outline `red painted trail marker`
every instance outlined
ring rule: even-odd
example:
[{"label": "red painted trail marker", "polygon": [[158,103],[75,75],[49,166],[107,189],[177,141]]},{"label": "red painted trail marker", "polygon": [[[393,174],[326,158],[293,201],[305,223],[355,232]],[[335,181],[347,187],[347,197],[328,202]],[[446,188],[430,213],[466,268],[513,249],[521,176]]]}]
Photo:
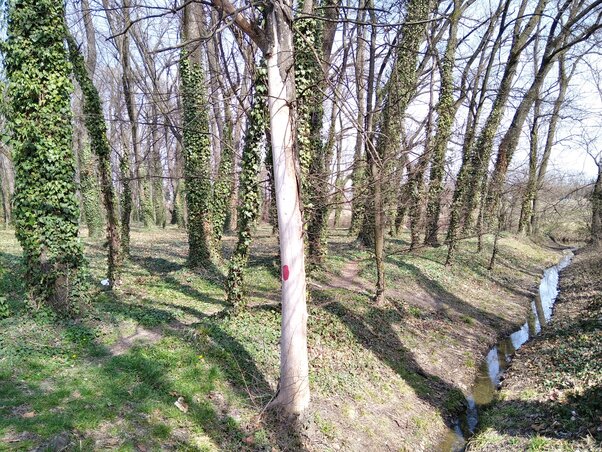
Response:
[{"label": "red painted trail marker", "polygon": [[282,268],[282,277],[284,281],[287,281],[289,277],[289,269],[288,265],[284,265]]}]

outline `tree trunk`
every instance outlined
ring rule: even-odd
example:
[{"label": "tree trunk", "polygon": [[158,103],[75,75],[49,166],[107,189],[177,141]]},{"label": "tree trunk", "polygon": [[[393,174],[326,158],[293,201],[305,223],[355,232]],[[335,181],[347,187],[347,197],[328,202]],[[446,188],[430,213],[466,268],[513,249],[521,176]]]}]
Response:
[{"label": "tree trunk", "polygon": [[521,101],[515,113],[511,124],[501,141],[498,150],[495,166],[487,192],[485,224],[490,224],[491,212],[495,211],[499,202],[505,179],[510,163],[517,146],[524,123],[533,104],[538,97],[540,89],[548,72],[551,68],[551,64],[542,62],[542,66],[534,81]]},{"label": "tree trunk", "polygon": [[[324,11],[327,21],[321,23],[316,19],[304,20],[300,22],[296,32],[295,59],[295,66],[302,71],[303,77],[296,81],[296,88],[305,102],[299,102],[299,123],[307,119],[308,133],[307,140],[310,161],[308,179],[308,198],[310,205],[307,231],[308,251],[308,260],[311,267],[322,267],[327,250],[327,239],[326,234],[328,225],[330,186],[330,167],[334,145],[333,139],[323,144],[321,137],[328,76],[330,69],[331,52],[337,24],[338,12],[340,0],[327,0],[325,3],[327,7]],[[339,102],[336,83],[333,89],[331,129],[334,129]],[[348,51],[344,50],[342,67],[345,67]],[[300,134],[299,149],[303,150],[304,137]],[[310,0],[305,0],[304,7],[309,7]],[[299,133],[303,130],[301,123],[298,128]],[[306,118],[301,115],[305,110]],[[304,89],[308,94],[304,94]],[[305,83],[301,84],[302,79]]]},{"label": "tree trunk", "polygon": [[183,107],[183,149],[185,186],[186,190],[187,222],[189,249],[188,261],[190,266],[210,266],[214,255],[213,224],[211,216],[211,171],[210,167],[211,153],[209,138],[209,120],[200,49],[202,13],[202,4],[192,3],[184,9],[183,22],[183,41],[190,43],[184,50],[180,62],[180,71],[182,86],[181,94]]},{"label": "tree trunk", "polygon": [[292,69],[293,62],[291,57],[293,49],[291,14],[292,6],[290,0],[274,3],[268,14],[267,26],[271,45],[266,53],[270,125],[279,234],[282,271],[282,332],[280,342],[281,359],[279,389],[273,405],[282,406],[286,413],[300,414],[307,408],[310,398],[308,368],[306,289],[304,251],[299,172],[299,165],[294,152],[295,142],[295,114],[292,108],[295,102],[295,82]]},{"label": "tree trunk", "polygon": [[257,69],[258,73],[255,78],[253,103],[247,122],[247,130],[245,136],[245,142],[242,157],[242,169],[240,179],[240,196],[238,240],[233,254],[229,262],[228,278],[226,284],[228,302],[238,311],[246,306],[244,295],[244,274],[248,259],[252,238],[252,234],[259,211],[260,199],[258,177],[261,159],[262,144],[266,129],[267,111],[267,91],[265,67]]},{"label": "tree trunk", "polygon": [[[528,16],[527,24],[521,29],[527,4],[526,0],[522,0],[515,20],[512,43],[499,87],[496,94],[491,111],[483,127],[475,144],[475,148],[471,155],[470,167],[471,169],[466,190],[464,206],[464,227],[467,231],[472,224],[472,215],[480,199],[480,195],[485,189],[486,185],[487,171],[493,147],[494,138],[499,128],[505,108],[512,90],[512,84],[520,63],[522,54],[528,41],[539,22],[548,0],[539,0],[532,15]],[[507,23],[503,19],[502,28]]]},{"label": "tree trunk", "polygon": [[518,234],[531,234],[531,218],[533,214],[533,202],[537,188],[537,171],[538,149],[538,141],[539,121],[542,99],[538,96],[533,108],[533,121],[530,132],[529,172],[521,207],[518,230]]},{"label": "tree trunk", "polygon": [[439,100],[436,107],[437,119],[437,130],[433,142],[426,214],[426,231],[424,243],[433,246],[438,245],[438,238],[439,222],[441,211],[441,194],[443,190],[443,180],[445,168],[445,156],[448,144],[452,131],[452,126],[458,106],[454,103],[453,90],[454,86],[453,73],[459,20],[461,15],[461,0],[454,0],[454,9],[449,19],[450,23],[449,37],[440,67],[440,74],[441,84]]},{"label": "tree trunk", "polygon": [[121,201],[121,254],[123,258],[127,259],[130,255],[130,222],[132,214],[132,200],[130,166],[130,159],[127,146],[124,145],[123,154],[120,159],[120,176],[122,184]]},{"label": "tree trunk", "polygon": [[22,246],[25,266],[25,278],[32,301],[50,305],[62,314],[76,314],[78,302],[87,298],[87,288],[83,250],[78,234],[79,207],[76,197],[75,172],[75,161],[72,150],[72,134],[70,96],[73,87],[69,77],[70,66],[64,45],[64,3],[50,0],[25,0],[9,3],[7,36],[3,45],[4,65],[8,79],[8,96],[11,114],[6,116],[12,133],[11,140],[16,174],[14,199],[16,236]]},{"label": "tree trunk", "polygon": [[[524,14],[528,1],[521,0],[514,23],[512,43],[499,87],[490,112],[473,146],[471,137],[469,141],[470,147],[465,143],[462,165],[459,172],[453,197],[451,209],[450,221],[447,233],[448,251],[445,265],[451,265],[455,256],[458,236],[462,222],[466,231],[471,228],[471,217],[475,207],[479,205],[480,199],[479,195],[483,191],[494,138],[502,118],[505,105],[511,93],[512,83],[520,61],[520,57],[528,39],[538,23],[548,0],[539,0],[525,27],[521,29]],[[501,21],[498,35],[495,41],[484,76],[480,95],[481,99],[477,104],[477,114],[480,114],[484,99],[487,92],[486,88],[498,50],[501,45],[504,31],[509,21],[508,14],[511,1],[506,0],[501,15]],[[473,130],[479,125],[476,117],[470,126]]]},{"label": "tree trunk", "polygon": [[401,142],[401,132],[406,110],[417,88],[417,74],[418,50],[425,37],[425,25],[429,16],[430,4],[429,0],[411,0],[408,4],[406,22],[403,26],[399,43],[399,49],[392,73],[387,85],[381,121],[380,132],[376,146],[368,145],[373,191],[373,210],[369,213],[373,218],[373,225],[375,261],[377,272],[377,282],[375,298],[375,304],[384,304],[385,283],[384,278],[384,238],[385,218],[383,192],[383,185],[389,178],[388,170],[390,160],[393,159]]},{"label": "tree trunk", "polygon": [[7,172],[5,169],[4,156],[0,154],[0,195],[2,204],[3,222],[3,227],[7,228],[11,221],[10,188],[7,179]]},{"label": "tree trunk", "polygon": [[84,109],[86,129],[90,138],[91,150],[98,159],[98,167],[101,184],[102,199],[107,219],[106,232],[108,247],[108,269],[107,274],[110,288],[114,285],[118,278],[121,263],[120,256],[120,247],[119,224],[116,204],[116,200],[111,173],[111,151],[107,137],[107,130],[99,94],[92,81],[94,75],[87,72],[86,68],[95,67],[91,64],[85,64],[82,56],[79,52],[77,44],[71,35],[67,33],[67,39],[70,57],[75,77],[84,95]]},{"label": "tree trunk", "polygon": [[592,243],[596,246],[602,246],[602,159],[596,163],[598,168],[598,173],[597,178],[592,195],[592,222],[591,229]]}]

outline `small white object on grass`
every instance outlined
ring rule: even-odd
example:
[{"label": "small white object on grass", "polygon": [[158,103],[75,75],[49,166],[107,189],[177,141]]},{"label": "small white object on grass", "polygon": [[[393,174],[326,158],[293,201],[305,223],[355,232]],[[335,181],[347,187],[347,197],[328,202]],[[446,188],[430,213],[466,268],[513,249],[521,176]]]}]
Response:
[{"label": "small white object on grass", "polygon": [[104,279],[100,281],[100,284],[104,286],[109,286],[110,284],[110,283],[109,279]]}]

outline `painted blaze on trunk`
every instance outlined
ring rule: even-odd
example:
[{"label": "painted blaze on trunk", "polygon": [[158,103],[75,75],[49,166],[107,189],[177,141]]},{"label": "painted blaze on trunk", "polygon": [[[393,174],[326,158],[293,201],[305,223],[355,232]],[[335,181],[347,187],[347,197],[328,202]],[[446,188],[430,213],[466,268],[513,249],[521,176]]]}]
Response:
[{"label": "painted blaze on trunk", "polygon": [[[272,404],[282,407],[287,414],[301,414],[308,406],[310,397],[308,371],[306,289],[302,216],[298,172],[299,164],[294,152],[295,134],[295,112],[292,106],[295,100],[295,85],[292,67],[293,62],[292,25],[289,18],[291,5],[287,4],[275,4],[268,21],[273,44],[267,53],[269,111],[275,186],[282,268],[282,330],[280,342],[281,370],[278,395]],[[286,12],[282,8],[289,8]]]}]

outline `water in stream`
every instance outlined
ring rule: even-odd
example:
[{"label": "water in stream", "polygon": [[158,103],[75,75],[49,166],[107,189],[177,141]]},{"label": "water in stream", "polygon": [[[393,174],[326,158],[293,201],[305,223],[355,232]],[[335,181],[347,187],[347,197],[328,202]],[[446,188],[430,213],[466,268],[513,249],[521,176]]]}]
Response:
[{"label": "water in stream", "polygon": [[508,366],[514,353],[526,342],[532,337],[538,334],[541,330],[551,319],[555,300],[558,294],[558,287],[559,272],[569,265],[573,256],[573,252],[566,252],[558,264],[545,270],[539,286],[539,292],[531,304],[531,311],[527,320],[520,329],[511,334],[491,349],[479,368],[477,375],[470,392],[466,397],[467,403],[467,409],[463,418],[457,420],[439,449],[446,452],[455,452],[464,450],[467,438],[475,432],[478,422],[478,408],[492,402],[499,387],[501,378]]}]

